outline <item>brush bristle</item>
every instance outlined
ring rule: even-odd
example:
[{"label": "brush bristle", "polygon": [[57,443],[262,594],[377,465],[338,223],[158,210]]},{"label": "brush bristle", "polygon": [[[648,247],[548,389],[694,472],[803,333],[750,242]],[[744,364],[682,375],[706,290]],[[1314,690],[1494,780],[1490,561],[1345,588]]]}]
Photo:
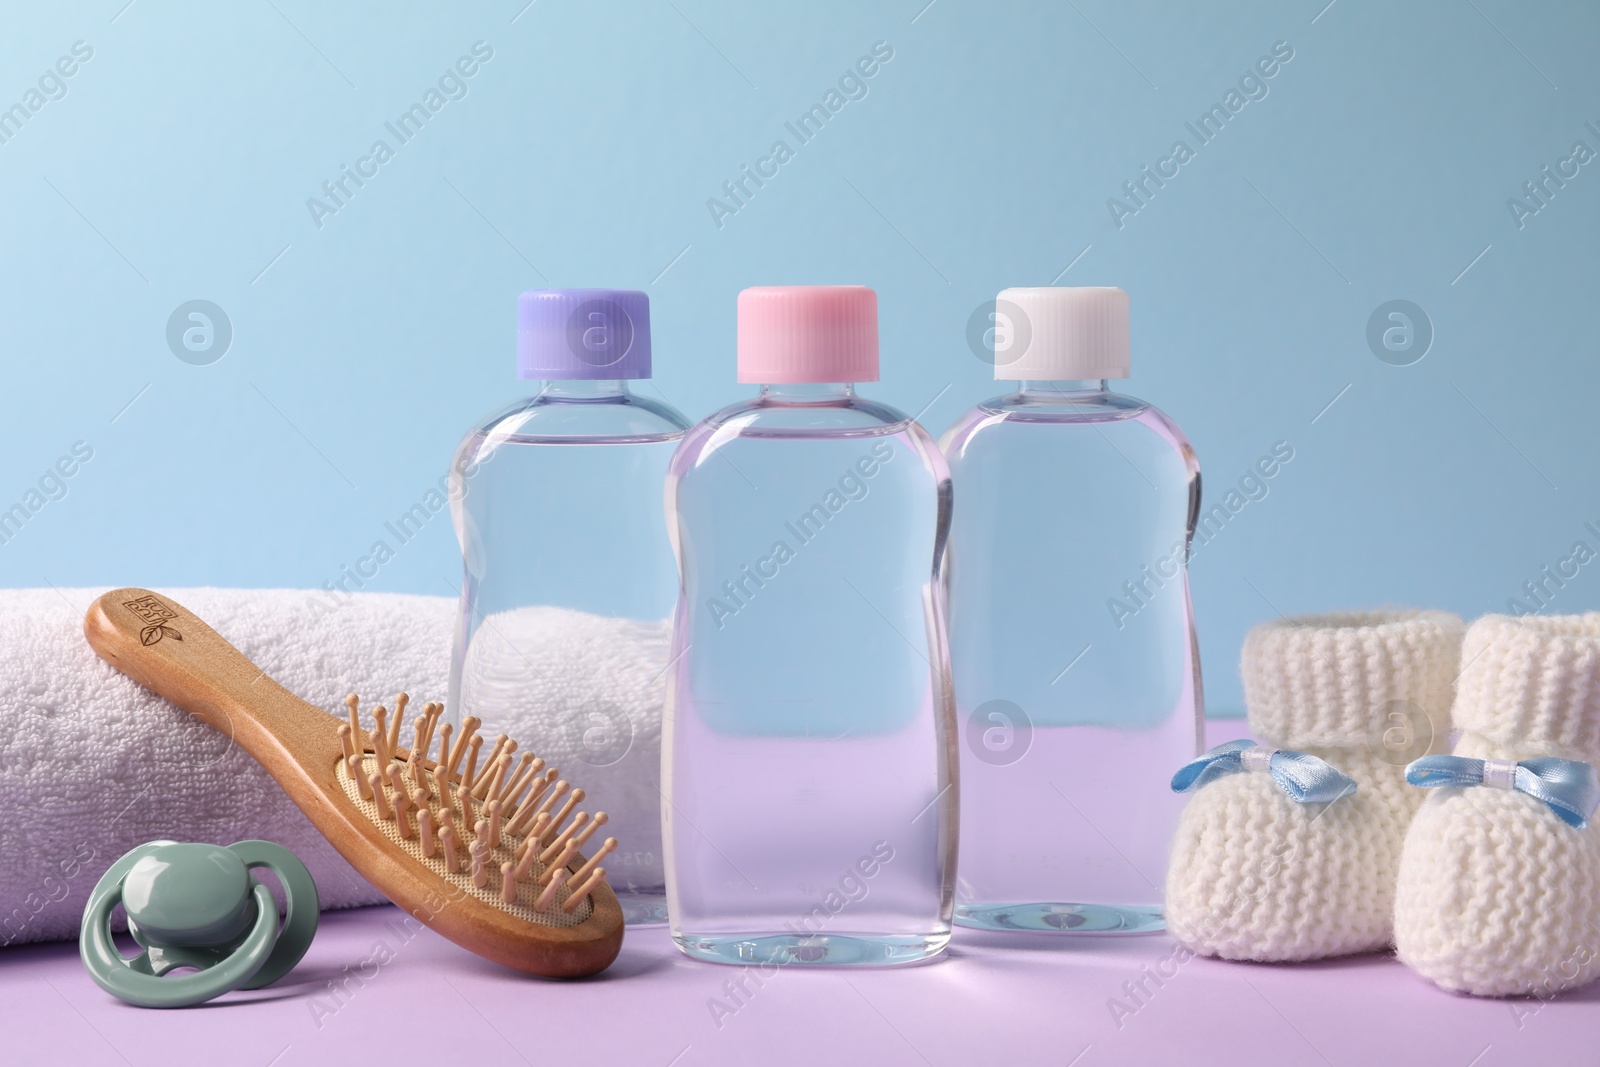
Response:
[{"label": "brush bristle", "polygon": [[589,895],[606,880],[602,859],[617,848],[616,838],[607,838],[577,870],[568,868],[586,842],[608,821],[607,814],[577,810],[586,795],[527,750],[513,768],[517,743],[500,734],[481,763],[481,720],[468,715],[457,731],[450,723],[440,724],[444,705],[430,701],[413,721],[413,741],[402,757],[400,732],[409,696],[397,695],[392,719],[382,705],[375,709],[373,730],[362,729],[358,696],[347,696],[348,721],[337,725],[343,753],[341,783],[366,814],[432,868],[478,896],[513,911],[530,910],[538,921],[567,926],[587,919]]}]

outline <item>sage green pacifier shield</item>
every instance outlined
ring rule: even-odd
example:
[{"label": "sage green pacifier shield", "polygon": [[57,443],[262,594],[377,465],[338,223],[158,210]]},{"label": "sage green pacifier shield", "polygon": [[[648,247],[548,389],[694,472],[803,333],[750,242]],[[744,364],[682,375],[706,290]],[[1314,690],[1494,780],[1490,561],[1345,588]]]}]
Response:
[{"label": "sage green pacifier shield", "polygon": [[[137,847],[114,863],[97,884],[86,906],[80,939],[81,956],[92,979],[106,991],[130,1003],[148,1007],[180,1007],[200,1003],[239,988],[259,988],[280,978],[297,964],[311,944],[318,920],[319,904],[315,886],[305,866],[286,848],[266,841],[247,841],[228,847],[159,841]],[[110,935],[110,915],[119,902],[128,915],[129,932],[144,951],[131,958],[121,956]],[[253,868],[270,869],[282,883],[288,911],[280,927],[276,904],[269,889],[250,874]],[[196,968],[194,974],[166,977],[179,967]]]}]

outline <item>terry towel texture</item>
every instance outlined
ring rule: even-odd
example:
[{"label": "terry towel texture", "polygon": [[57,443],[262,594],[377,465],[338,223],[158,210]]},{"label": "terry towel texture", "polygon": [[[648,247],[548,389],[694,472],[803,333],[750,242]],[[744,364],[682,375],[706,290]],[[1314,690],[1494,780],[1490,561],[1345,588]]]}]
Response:
[{"label": "terry towel texture", "polygon": [[[384,899],[342,859],[254,760],[218,733],[101,662],[82,637],[82,618],[100,589],[0,590],[0,945],[76,937],[84,903],[97,877],[123,852],[150,839],[164,838],[226,844],[254,837],[288,846],[307,864],[326,909],[378,903]],[[445,699],[456,604],[454,597],[358,593],[332,612],[325,597],[302,590],[163,589],[161,590],[207,623],[291,691],[316,706],[342,713],[346,693],[361,694],[364,711],[404,690],[417,701]],[[633,750],[613,768],[572,767],[597,807],[606,807],[606,784],[595,780],[598,771],[654,772],[656,778],[635,788],[655,797],[659,749],[660,700],[621,700],[632,720]],[[571,642],[545,642],[531,633],[518,642],[549,678],[600,678],[608,655],[580,655]],[[564,709],[546,705],[560,693],[530,698],[523,721],[503,724],[514,738]],[[601,640],[588,647],[617,654],[616,643]]]}]

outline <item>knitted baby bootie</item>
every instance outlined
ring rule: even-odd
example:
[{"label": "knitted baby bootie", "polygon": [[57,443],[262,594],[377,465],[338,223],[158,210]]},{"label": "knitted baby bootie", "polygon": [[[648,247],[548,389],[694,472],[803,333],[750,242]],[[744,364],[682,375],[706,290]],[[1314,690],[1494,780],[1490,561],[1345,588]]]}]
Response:
[{"label": "knitted baby bootie", "polygon": [[[1376,950],[1390,944],[1396,871],[1406,829],[1421,800],[1402,777],[1410,760],[1445,746],[1452,687],[1464,626],[1457,616],[1435,610],[1337,614],[1281,620],[1253,628],[1244,642],[1241,667],[1250,726],[1262,749],[1282,748],[1276,757],[1254,749],[1237,762],[1272,773],[1231,773],[1204,780],[1181,816],[1172,851],[1166,893],[1166,925],[1177,940],[1199,954],[1254,961],[1298,961]],[[1313,792],[1309,803],[1296,783],[1320,769],[1324,785],[1334,770],[1353,779],[1354,789]]]},{"label": "knitted baby bootie", "polygon": [[[1600,977],[1600,824],[1579,828],[1594,806],[1594,773],[1580,765],[1548,763],[1539,757],[1600,764],[1600,612],[1579,616],[1486,616],[1473,623],[1466,636],[1453,718],[1460,735],[1452,758],[1432,758],[1411,773],[1414,780],[1427,782],[1427,771],[1450,771],[1485,783],[1430,790],[1408,833],[1401,860],[1394,922],[1399,959],[1442,988],[1479,995],[1554,994]],[[1532,767],[1512,765],[1513,761],[1532,760]]]}]

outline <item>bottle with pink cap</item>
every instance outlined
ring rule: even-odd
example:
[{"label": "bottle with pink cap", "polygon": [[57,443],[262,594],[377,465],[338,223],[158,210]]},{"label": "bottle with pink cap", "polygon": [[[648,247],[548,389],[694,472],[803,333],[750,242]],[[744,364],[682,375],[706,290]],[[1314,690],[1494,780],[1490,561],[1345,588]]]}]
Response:
[{"label": "bottle with pink cap", "polygon": [[664,697],[676,574],[661,512],[661,488],[668,462],[689,423],[668,404],[632,392],[630,382],[652,377],[649,300],[643,291],[599,289],[540,289],[521,293],[518,305],[518,377],[541,382],[539,392],[493,414],[465,434],[450,472],[450,503],[464,564],[447,705],[458,725],[466,715],[480,718],[487,738],[502,733],[523,741],[538,758],[579,778],[609,819],[605,832],[621,845],[605,867],[629,923],[664,922],[666,915],[660,836],[658,720]]},{"label": "bottle with pink cap", "polygon": [[950,534],[947,580],[960,743],[962,868],[957,889],[956,923],[993,930],[1131,934],[1161,929],[1166,857],[1182,802],[1168,787],[1171,774],[1197,754],[1203,694],[1187,578],[1188,555],[1199,506],[1200,476],[1194,451],[1178,426],[1150,403],[1107,390],[1107,380],[1130,375],[1128,297],[1118,288],[1024,288],[1001,291],[994,309],[994,377],[1014,384],[1016,391],[978,404],[942,438],[959,502]]},{"label": "bottle with pink cap", "polygon": [[677,944],[692,957],[744,965],[901,963],[937,955],[949,940],[953,903],[956,791],[948,739],[953,722],[940,565],[950,512],[949,472],[933,439],[913,418],[856,394],[855,383],[878,380],[877,295],[865,286],[747,288],[738,299],[738,378],[760,386],[756,397],[721,410],[686,433],[670,465],[665,503],[681,581],[663,745],[663,832],[671,929]]}]

